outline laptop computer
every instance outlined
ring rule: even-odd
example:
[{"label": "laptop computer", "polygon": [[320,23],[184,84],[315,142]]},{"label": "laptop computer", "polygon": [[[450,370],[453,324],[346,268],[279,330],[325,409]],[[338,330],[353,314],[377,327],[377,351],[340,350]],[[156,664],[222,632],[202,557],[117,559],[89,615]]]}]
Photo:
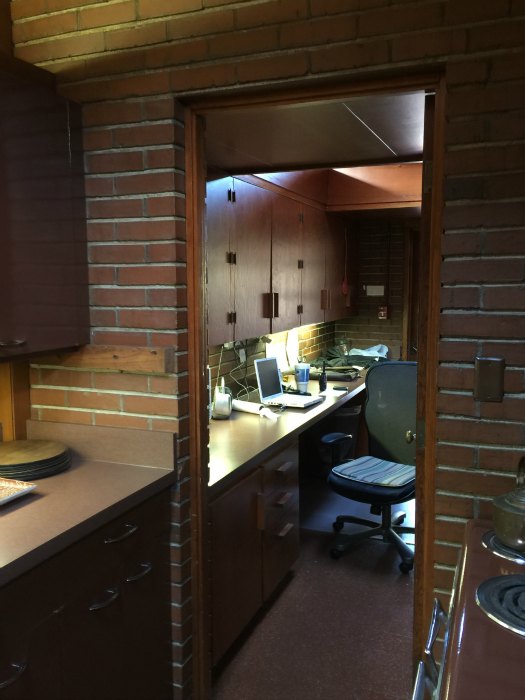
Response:
[{"label": "laptop computer", "polygon": [[281,375],[276,358],[270,357],[269,358],[255,359],[254,364],[259,392],[261,402],[265,405],[270,406],[284,406],[294,408],[306,408],[323,401],[323,397],[319,396],[308,396],[296,394],[291,394],[283,392]]}]

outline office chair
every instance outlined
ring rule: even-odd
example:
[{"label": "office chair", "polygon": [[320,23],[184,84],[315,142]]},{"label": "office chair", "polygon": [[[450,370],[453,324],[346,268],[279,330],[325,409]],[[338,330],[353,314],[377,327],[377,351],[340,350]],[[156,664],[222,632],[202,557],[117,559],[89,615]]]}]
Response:
[{"label": "office chair", "polygon": [[[406,516],[403,512],[392,515],[392,506],[415,498],[415,439],[417,362],[386,361],[373,366],[368,372],[365,380],[366,396],[363,414],[368,432],[368,455],[338,464],[337,455],[353,436],[342,433],[331,433],[322,437],[322,442],[332,448],[334,457],[333,466],[328,477],[328,484],[338,494],[355,501],[370,504],[370,513],[382,516],[380,523],[349,515],[339,515],[333,524],[334,532],[339,533],[329,554],[336,560],[355,543],[370,537],[381,537],[383,542],[389,542],[396,547],[401,557],[400,569],[404,574],[412,570],[414,557],[412,550],[399,535],[405,533],[414,533],[414,527],[401,526]],[[366,530],[345,534],[341,532],[345,523],[353,523],[365,526]]]}]

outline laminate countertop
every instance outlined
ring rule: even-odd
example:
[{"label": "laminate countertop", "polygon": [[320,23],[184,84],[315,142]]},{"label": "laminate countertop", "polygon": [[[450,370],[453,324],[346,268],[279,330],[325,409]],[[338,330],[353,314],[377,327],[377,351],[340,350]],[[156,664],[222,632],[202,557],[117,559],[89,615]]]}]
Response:
[{"label": "laminate countertop", "polygon": [[[340,386],[342,382],[328,383],[328,390],[323,402],[306,409],[287,409],[274,421],[259,415],[235,411],[226,420],[211,420],[210,431],[209,489],[212,496],[220,492],[224,487],[228,486],[247,469],[268,457],[288,441],[333,412],[347,404],[364,390],[364,379],[359,379],[347,384],[349,390],[342,392],[333,390],[333,386]],[[311,381],[308,389],[312,394],[316,393],[317,382]]]},{"label": "laminate countertop", "polygon": [[[72,449],[72,466],[64,472],[34,481],[38,487],[29,493],[0,506],[0,587],[6,584],[126,511],[174,483],[176,473],[173,467],[173,454],[169,457],[170,443],[173,449],[172,436],[160,435],[160,442],[166,443],[153,457],[149,465],[137,464],[136,458],[129,463],[109,461],[115,457],[113,445],[118,438],[124,439],[134,432],[142,433],[147,431],[125,431],[125,435],[116,429],[94,430],[89,439],[85,426],[77,426],[81,437]],[[47,432],[44,425],[35,427],[31,437],[38,438],[62,439],[70,447],[76,440],[68,431]],[[96,459],[82,446],[90,440],[101,440],[108,449],[108,462]],[[142,435],[151,445],[152,436]],[[158,452],[164,452],[159,459]]]}]

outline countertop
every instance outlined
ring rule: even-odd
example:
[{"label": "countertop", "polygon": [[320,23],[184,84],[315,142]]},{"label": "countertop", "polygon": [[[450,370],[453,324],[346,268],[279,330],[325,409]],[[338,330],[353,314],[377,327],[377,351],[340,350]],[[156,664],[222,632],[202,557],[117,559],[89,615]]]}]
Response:
[{"label": "countertop", "polygon": [[[287,409],[274,421],[255,414],[233,411],[230,419],[210,421],[210,440],[209,485],[212,495],[231,483],[233,475],[241,469],[247,468],[266,458],[289,440],[334,411],[341,408],[364,390],[364,379],[360,379],[347,383],[348,391],[344,392],[333,391],[333,386],[342,385],[343,382],[329,383],[327,394],[322,402],[306,409]],[[318,392],[317,382],[311,381],[308,389],[313,395]]]},{"label": "countertop", "polygon": [[[0,506],[0,585],[4,585],[95,530],[115,517],[154,495],[174,482],[176,471],[171,467],[157,464],[153,466],[121,462],[106,462],[92,458],[81,450],[72,450],[72,466],[62,473],[35,481],[37,488],[24,496]],[[102,445],[107,444],[109,453],[112,447],[108,442],[117,439],[119,434],[116,430],[101,433],[95,429],[91,438],[102,440]],[[51,435],[39,426],[36,431],[56,440],[57,434]],[[86,427],[79,425],[78,430],[85,434]],[[67,434],[60,432],[58,437],[67,438]],[[135,431],[125,431],[122,438]],[[161,436],[160,440],[167,442],[166,436]],[[169,452],[169,443],[165,452]],[[70,446],[71,440],[65,443]]]}]

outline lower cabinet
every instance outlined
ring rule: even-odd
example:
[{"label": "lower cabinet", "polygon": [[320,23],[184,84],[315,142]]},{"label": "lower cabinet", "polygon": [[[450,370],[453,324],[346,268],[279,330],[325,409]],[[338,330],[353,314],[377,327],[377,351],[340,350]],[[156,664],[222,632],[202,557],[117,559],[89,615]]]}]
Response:
[{"label": "lower cabinet", "polygon": [[166,492],[146,501],[12,583],[0,591],[0,612],[2,619],[12,622],[13,631],[3,625],[0,662],[0,698],[10,700],[70,700],[167,699],[171,697],[171,671],[168,538],[169,530],[169,496]]},{"label": "lower cabinet", "polygon": [[242,632],[281,582],[299,555],[299,499],[297,445],[294,443],[281,452],[260,464],[240,481],[210,503],[212,602],[212,663],[216,664]]}]

